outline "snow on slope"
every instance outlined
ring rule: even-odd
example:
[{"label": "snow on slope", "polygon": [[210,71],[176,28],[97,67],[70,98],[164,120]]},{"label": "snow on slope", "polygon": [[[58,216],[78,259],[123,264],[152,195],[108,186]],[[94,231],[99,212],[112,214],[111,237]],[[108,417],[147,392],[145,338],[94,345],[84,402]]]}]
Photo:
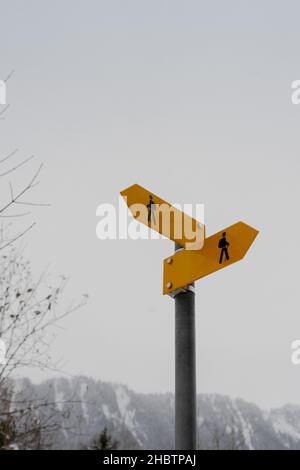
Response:
[{"label": "snow on slope", "polygon": [[[57,401],[59,410],[63,412],[69,410],[69,413],[62,413],[60,424],[63,430],[55,435],[54,448],[75,449],[87,444],[106,427],[120,443],[122,449],[174,449],[174,396],[170,394],[139,394],[132,391],[125,386],[97,381],[87,377],[76,377],[72,379],[52,379],[37,385],[33,384],[27,379],[17,382],[18,394],[22,389],[25,396],[48,396],[50,402]],[[203,449],[300,449],[300,406],[289,406],[266,412],[255,405],[239,399],[233,399],[222,395],[207,394],[198,396],[198,446]],[[71,397],[72,403],[70,410],[67,402]]]}]

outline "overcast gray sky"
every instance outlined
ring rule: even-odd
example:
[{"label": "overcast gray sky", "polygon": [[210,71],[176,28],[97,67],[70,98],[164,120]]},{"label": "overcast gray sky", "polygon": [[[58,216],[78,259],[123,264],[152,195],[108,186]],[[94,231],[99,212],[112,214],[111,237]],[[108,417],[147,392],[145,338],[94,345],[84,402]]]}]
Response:
[{"label": "overcast gray sky", "polygon": [[[18,147],[21,155],[35,154],[44,164],[41,186],[35,192],[35,200],[51,203],[51,207],[35,210],[37,226],[26,239],[28,254],[37,273],[50,263],[50,273],[70,275],[68,294],[71,299],[87,291],[91,296],[88,306],[65,321],[52,348],[53,355],[64,358],[66,372],[71,375],[86,374],[101,379],[124,383],[136,390],[146,392],[174,390],[174,304],[172,299],[162,296],[162,260],[173,251],[173,243],[168,241],[99,241],[96,237],[96,207],[103,202],[117,203],[119,191],[134,183],[139,183],[169,201],[181,203],[204,203],[208,236],[241,219],[259,229],[260,234],[245,260],[197,282],[197,367],[199,392],[216,392],[246,398],[266,407],[292,402],[299,403],[300,368],[291,364],[290,342],[300,338],[299,282],[300,249],[299,196],[300,107],[291,103],[291,82],[300,78],[299,37],[300,4],[296,1],[205,1],[154,0],[60,1],[1,1],[0,78],[5,78],[13,68],[16,72],[8,83],[7,98],[11,106],[6,118],[1,124],[1,156]],[[30,374],[36,381],[49,377],[45,374]]]}]

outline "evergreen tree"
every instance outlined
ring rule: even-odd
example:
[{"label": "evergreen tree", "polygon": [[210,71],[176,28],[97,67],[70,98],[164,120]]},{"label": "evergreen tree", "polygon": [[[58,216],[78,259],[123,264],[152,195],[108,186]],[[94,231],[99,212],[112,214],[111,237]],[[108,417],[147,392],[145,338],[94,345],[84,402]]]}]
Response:
[{"label": "evergreen tree", "polygon": [[113,439],[112,435],[108,432],[107,428],[103,428],[105,429],[100,433],[100,435],[95,437],[92,442],[91,449],[92,450],[114,450],[118,449],[119,445],[118,441]]}]

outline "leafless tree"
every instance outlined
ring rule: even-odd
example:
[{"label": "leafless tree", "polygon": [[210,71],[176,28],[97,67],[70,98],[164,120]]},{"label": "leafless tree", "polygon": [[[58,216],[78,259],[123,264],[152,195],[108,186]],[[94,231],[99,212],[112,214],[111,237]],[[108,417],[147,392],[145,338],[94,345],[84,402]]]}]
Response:
[{"label": "leafless tree", "polygon": [[[13,161],[19,151],[16,149],[0,160],[0,180],[2,188],[6,184],[8,189],[7,198],[0,206],[1,231],[0,232],[0,251],[11,245],[32,229],[35,224],[34,222],[28,223],[26,225],[23,229],[14,234],[10,235],[10,231],[12,223],[8,224],[7,222],[19,218],[29,216],[32,212],[28,209],[34,206],[47,206],[48,204],[39,203],[26,200],[23,198],[29,193],[39,184],[38,178],[42,168],[42,164],[38,166],[29,180],[21,189],[16,190],[12,181],[11,180],[12,175],[30,162],[35,157],[31,156],[16,162]],[[26,206],[26,210],[21,211],[17,210],[20,206]]]},{"label": "leafless tree", "polygon": [[[26,367],[44,369],[58,369],[60,365],[51,358],[50,347],[55,331],[62,319],[81,307],[86,303],[87,295],[63,307],[62,297],[68,280],[64,275],[53,283],[47,282],[47,273],[43,273],[38,279],[34,279],[29,261],[24,258],[22,248],[19,244],[19,240],[34,227],[35,222],[25,223],[25,227],[16,229],[16,219],[27,218],[31,213],[32,207],[48,205],[29,199],[31,192],[38,185],[42,165],[38,165],[24,184],[18,189],[13,181],[14,176],[30,165],[34,156],[18,159],[18,150],[16,149],[0,159],[0,188],[7,186],[7,194],[0,206],[0,340],[6,349],[5,360],[0,365],[0,449],[16,443],[24,448],[41,447],[42,437],[55,430],[55,421],[53,417],[58,410],[55,404],[47,402],[47,398],[30,400],[21,398],[19,392],[17,400],[12,383],[12,379],[18,371]],[[47,411],[44,423],[41,419],[41,410],[47,406],[52,409],[51,420]],[[4,118],[8,105],[0,113],[0,119]]]},{"label": "leafless tree", "polygon": [[[28,401],[28,395],[23,398],[21,393],[15,394],[12,387],[12,380],[18,371],[27,368],[60,370],[60,363],[51,357],[50,347],[60,322],[63,318],[85,305],[87,298],[86,294],[77,301],[64,306],[63,294],[68,280],[65,276],[61,276],[57,282],[48,284],[45,272],[39,279],[35,280],[32,275],[30,262],[25,259],[20,248],[15,244],[0,253],[0,338],[6,346],[5,360],[0,367],[0,395],[3,394],[2,405],[8,404],[0,414],[0,422],[3,426],[13,430],[12,434],[7,433],[10,439],[20,447],[21,442],[23,447],[27,445],[31,448],[43,444],[45,449],[45,435],[49,436],[55,432],[59,421],[54,418],[59,412],[59,404],[50,403],[47,397],[33,397]],[[72,403],[72,397],[68,397],[68,402]]]},{"label": "leafless tree", "polygon": [[40,396],[33,392],[29,398],[23,390],[16,391],[11,383],[7,382],[0,387],[0,450],[26,450],[51,449],[53,445],[54,436],[62,431],[72,432],[76,437],[76,430],[66,427],[63,423],[69,418],[73,405],[79,402],[70,398],[59,401],[51,401],[48,395]]},{"label": "leafless tree", "polygon": [[86,303],[87,296],[85,294],[78,302],[72,302],[64,308],[60,308],[60,300],[64,292],[68,280],[65,276],[61,276],[55,285],[47,283],[45,273],[36,280],[32,276],[30,263],[23,255],[16,245],[0,255],[0,335],[6,346],[6,360],[0,370],[0,383],[21,368],[28,367],[57,369],[60,364],[52,364],[49,350],[54,334],[54,330],[62,319],[81,307]]},{"label": "leafless tree", "polygon": [[[36,201],[28,200],[27,198],[35,187],[39,185],[39,178],[42,168],[42,164],[37,165],[32,171],[31,175],[25,183],[20,188],[16,188],[14,181],[14,177],[20,174],[20,171],[34,162],[34,156],[24,157],[19,157],[19,150],[15,149],[0,158],[0,185],[1,189],[7,186],[7,195],[0,204],[0,220],[1,224],[0,241],[0,251],[11,245],[33,228],[34,222],[26,223],[24,227],[15,233],[11,233],[11,229],[12,223],[7,223],[17,219],[29,216],[34,206],[46,206],[49,204],[40,203]],[[4,105],[4,107],[0,106],[0,119],[4,119],[10,105]],[[5,85],[12,76],[14,72],[12,71],[3,82]]]}]

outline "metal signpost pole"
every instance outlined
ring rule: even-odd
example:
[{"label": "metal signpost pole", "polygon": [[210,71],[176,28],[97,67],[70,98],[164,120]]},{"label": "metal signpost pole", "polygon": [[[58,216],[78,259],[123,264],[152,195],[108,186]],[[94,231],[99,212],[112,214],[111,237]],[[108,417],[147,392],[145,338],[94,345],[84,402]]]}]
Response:
[{"label": "metal signpost pole", "polygon": [[[195,343],[195,293],[194,284],[190,284],[184,291],[178,293],[175,297],[175,450],[196,450],[197,442],[196,418],[197,414],[196,381],[196,366]],[[183,248],[176,244],[175,249],[176,251]]]}]

